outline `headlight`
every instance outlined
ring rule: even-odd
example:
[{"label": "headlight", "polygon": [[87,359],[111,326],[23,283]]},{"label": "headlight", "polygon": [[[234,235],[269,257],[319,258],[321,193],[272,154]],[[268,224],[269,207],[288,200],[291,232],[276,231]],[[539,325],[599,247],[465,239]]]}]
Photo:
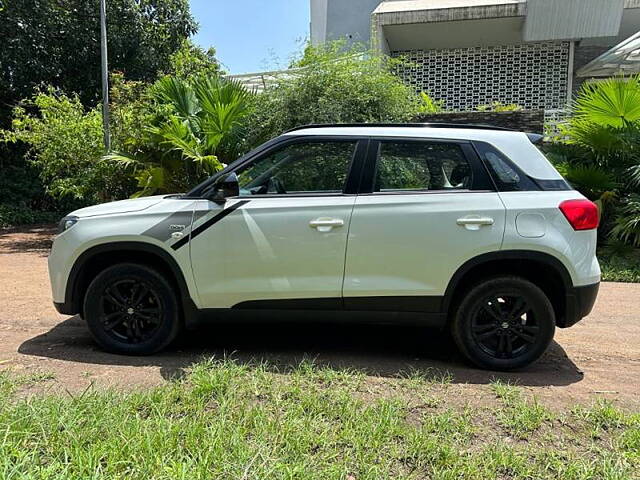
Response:
[{"label": "headlight", "polygon": [[66,216],[60,220],[58,227],[58,234],[62,233],[70,228],[77,223],[78,219],[78,217],[74,216]]}]

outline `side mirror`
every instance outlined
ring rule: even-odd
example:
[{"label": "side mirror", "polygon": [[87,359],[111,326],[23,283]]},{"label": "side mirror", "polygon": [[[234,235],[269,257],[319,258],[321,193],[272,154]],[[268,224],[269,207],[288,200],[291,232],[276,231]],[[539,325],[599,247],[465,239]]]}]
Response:
[{"label": "side mirror", "polygon": [[217,203],[225,203],[226,198],[231,197],[238,196],[240,192],[238,178],[236,173],[232,172],[221,178],[216,182],[211,197],[210,195],[211,200]]}]

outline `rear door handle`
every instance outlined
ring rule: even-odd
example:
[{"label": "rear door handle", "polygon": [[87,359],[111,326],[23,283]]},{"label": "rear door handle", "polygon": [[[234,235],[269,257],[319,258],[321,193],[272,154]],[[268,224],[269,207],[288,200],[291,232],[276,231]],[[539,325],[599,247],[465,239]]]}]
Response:
[{"label": "rear door handle", "polygon": [[479,230],[481,226],[494,225],[494,219],[489,217],[464,217],[457,219],[457,224],[463,226],[469,230]]},{"label": "rear door handle", "polygon": [[335,227],[341,227],[344,225],[344,221],[342,219],[321,217],[310,221],[309,224],[311,227],[316,229],[320,232],[327,232],[331,231]]}]

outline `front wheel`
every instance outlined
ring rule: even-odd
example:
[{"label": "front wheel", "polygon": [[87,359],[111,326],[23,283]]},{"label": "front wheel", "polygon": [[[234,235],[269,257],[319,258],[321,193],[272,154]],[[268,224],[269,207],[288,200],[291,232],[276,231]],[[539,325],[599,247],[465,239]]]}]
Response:
[{"label": "front wheel", "polygon": [[538,359],[545,351],[553,338],[555,330],[555,314],[550,301],[541,289],[532,283],[520,277],[497,277],[477,283],[462,300],[455,313],[451,327],[454,339],[460,350],[471,362],[483,368],[494,370],[510,370],[524,367]]},{"label": "front wheel", "polygon": [[164,276],[155,270],[143,265],[133,264],[117,264],[103,271],[92,281],[87,290],[84,301],[84,316],[93,337],[100,346],[109,352],[133,355],[145,355],[154,353],[166,347],[178,335],[180,324],[178,302],[173,288]]}]

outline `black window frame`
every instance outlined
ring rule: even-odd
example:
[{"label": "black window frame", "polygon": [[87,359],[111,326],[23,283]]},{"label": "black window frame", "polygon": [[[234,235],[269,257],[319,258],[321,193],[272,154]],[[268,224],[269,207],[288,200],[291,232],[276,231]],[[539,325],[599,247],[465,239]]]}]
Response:
[{"label": "black window frame", "polygon": [[[463,193],[479,193],[496,192],[495,186],[484,164],[473,147],[470,141],[466,140],[439,138],[409,137],[397,136],[382,136],[378,137],[370,137],[365,167],[363,171],[360,193],[362,195],[425,195]],[[464,156],[472,170],[472,184],[469,189],[418,190],[374,191],[377,171],[380,143],[397,143],[399,142],[425,144],[456,144],[460,146]]]}]

